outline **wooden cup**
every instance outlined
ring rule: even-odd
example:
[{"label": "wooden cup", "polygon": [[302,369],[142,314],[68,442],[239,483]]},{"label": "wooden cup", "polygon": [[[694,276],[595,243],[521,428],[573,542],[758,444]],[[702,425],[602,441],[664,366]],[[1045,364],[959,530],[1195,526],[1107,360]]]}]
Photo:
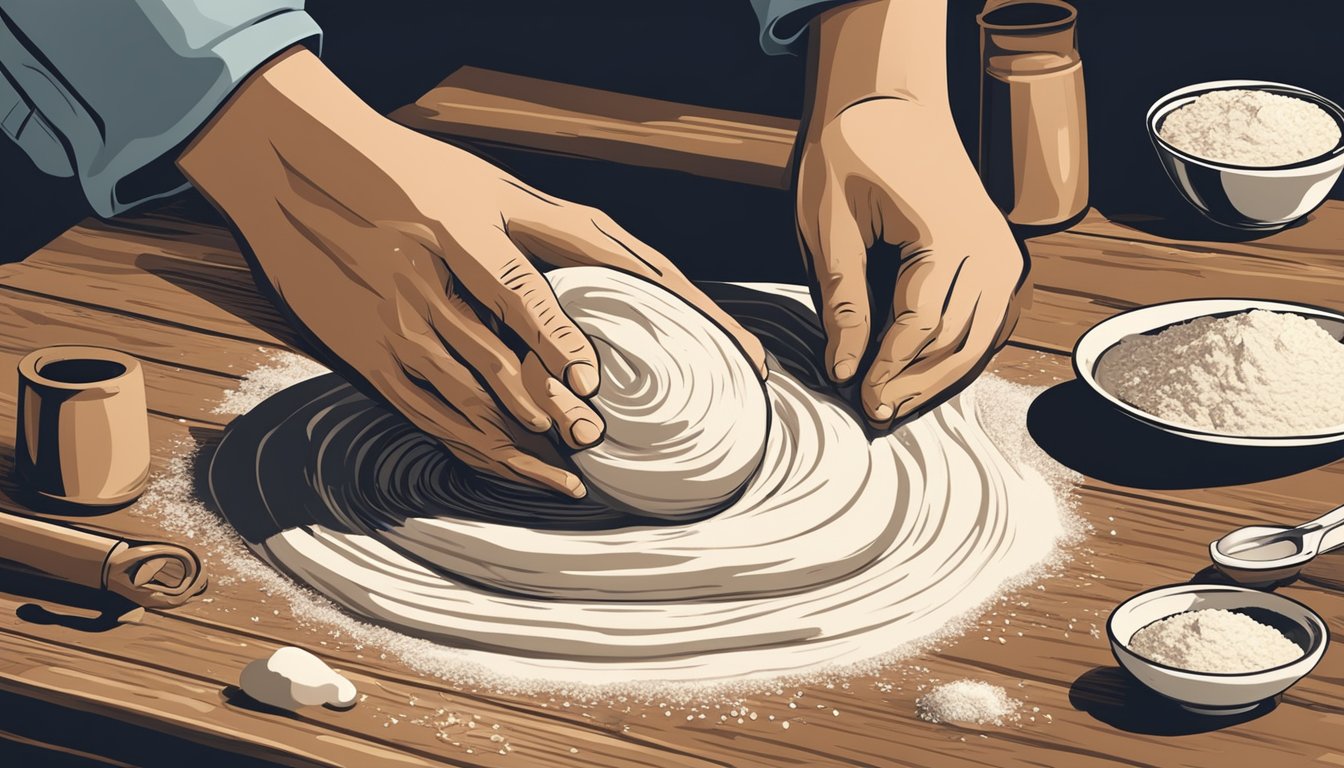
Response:
[{"label": "wooden cup", "polygon": [[32,352],[20,361],[16,469],[27,489],[44,498],[78,505],[115,506],[137,499],[146,486],[150,461],[147,411],[143,374],[139,360],[115,350],[84,346],[54,346]]}]

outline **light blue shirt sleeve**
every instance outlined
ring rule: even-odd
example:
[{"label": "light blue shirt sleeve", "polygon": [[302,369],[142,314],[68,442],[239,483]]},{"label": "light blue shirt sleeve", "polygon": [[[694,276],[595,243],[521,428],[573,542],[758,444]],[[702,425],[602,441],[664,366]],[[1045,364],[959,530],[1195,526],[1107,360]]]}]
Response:
[{"label": "light blue shirt sleeve", "polygon": [[792,52],[794,45],[804,34],[810,21],[828,8],[852,0],[750,0],[760,23],[760,40],[763,50],[769,54],[784,54]]},{"label": "light blue shirt sleeve", "polygon": [[252,71],[279,52],[297,43],[317,44],[321,29],[303,9],[303,0],[0,0],[0,130],[20,145],[39,168],[50,175],[77,176],[94,211],[102,216],[113,216],[137,204],[178,192],[187,185],[174,166],[176,153]]}]

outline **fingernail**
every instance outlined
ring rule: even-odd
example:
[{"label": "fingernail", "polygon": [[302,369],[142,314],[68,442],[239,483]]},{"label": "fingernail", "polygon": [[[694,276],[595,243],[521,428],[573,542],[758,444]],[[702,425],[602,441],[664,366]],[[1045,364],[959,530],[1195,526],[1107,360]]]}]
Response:
[{"label": "fingernail", "polygon": [[597,391],[600,381],[600,376],[596,367],[586,362],[577,362],[569,365],[566,374],[566,380],[570,388],[577,394],[584,397],[592,395]]},{"label": "fingernail", "polygon": [[852,377],[855,371],[853,361],[846,359],[836,363],[833,368],[833,373],[835,380],[842,382],[846,381]]},{"label": "fingernail", "polygon": [[573,423],[570,429],[570,434],[576,444],[586,446],[591,445],[601,439],[602,431],[600,427],[592,421],[587,419],[579,419]]},{"label": "fingernail", "polygon": [[576,476],[570,475],[568,480],[566,486],[573,498],[582,498],[586,496],[587,490],[581,480]]},{"label": "fingernail", "polygon": [[893,410],[892,406],[886,403],[880,403],[874,410],[873,414],[876,421],[883,422],[890,420],[893,414]]},{"label": "fingernail", "polygon": [[542,416],[538,416],[531,419],[529,423],[533,432],[543,432],[551,428],[551,422],[550,418]]}]

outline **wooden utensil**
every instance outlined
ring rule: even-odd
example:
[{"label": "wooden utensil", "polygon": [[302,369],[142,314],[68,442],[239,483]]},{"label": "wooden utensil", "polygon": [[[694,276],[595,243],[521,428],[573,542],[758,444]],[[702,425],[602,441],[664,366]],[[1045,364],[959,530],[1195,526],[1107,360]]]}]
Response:
[{"label": "wooden utensil", "polygon": [[200,560],[194,552],[179,545],[164,543],[136,542],[31,518],[0,512],[0,557],[64,582],[112,592],[144,607],[170,607],[178,605],[205,590],[208,582]]}]

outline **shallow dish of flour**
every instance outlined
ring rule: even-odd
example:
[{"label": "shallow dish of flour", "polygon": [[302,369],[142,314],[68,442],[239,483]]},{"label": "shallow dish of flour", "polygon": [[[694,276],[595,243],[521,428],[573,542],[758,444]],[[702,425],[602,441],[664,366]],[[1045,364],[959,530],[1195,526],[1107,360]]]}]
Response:
[{"label": "shallow dish of flour", "polygon": [[[1112,652],[1118,662],[1145,686],[1197,714],[1222,716],[1248,712],[1294,685],[1316,667],[1329,645],[1329,630],[1323,618],[1306,605],[1281,595],[1238,586],[1203,584],[1177,584],[1143,591],[1117,606],[1107,620],[1106,629]],[[1186,619],[1194,612],[1235,612],[1240,622],[1216,622],[1233,628],[1234,635],[1218,638],[1227,643],[1256,644],[1258,633],[1280,634],[1279,641],[1298,647],[1251,671],[1199,671],[1175,666],[1145,657],[1135,645],[1145,630],[1153,631],[1159,622]],[[1235,666],[1232,656],[1268,657],[1272,655],[1257,648],[1238,648],[1235,652],[1223,647],[1213,649],[1216,660],[1212,666]],[[1260,625],[1256,634],[1244,631],[1247,623]],[[1184,657],[1190,650],[1182,648],[1177,655]],[[1191,661],[1186,657],[1164,661]]]},{"label": "shallow dish of flour", "polygon": [[[1077,377],[1108,403],[1132,418],[1172,434],[1206,442],[1252,447],[1297,447],[1344,442],[1344,423],[1288,433],[1269,432],[1252,434],[1197,425],[1167,418],[1145,410],[1119,396],[1104,384],[1103,360],[1127,339],[1154,335],[1171,328],[1201,318],[1225,318],[1260,310],[1309,318],[1336,340],[1344,339],[1344,315],[1325,309],[1299,304],[1240,298],[1180,301],[1139,308],[1119,314],[1096,325],[1081,337],[1074,349],[1073,362]],[[1342,381],[1320,381],[1321,388],[1338,388]]]}]

